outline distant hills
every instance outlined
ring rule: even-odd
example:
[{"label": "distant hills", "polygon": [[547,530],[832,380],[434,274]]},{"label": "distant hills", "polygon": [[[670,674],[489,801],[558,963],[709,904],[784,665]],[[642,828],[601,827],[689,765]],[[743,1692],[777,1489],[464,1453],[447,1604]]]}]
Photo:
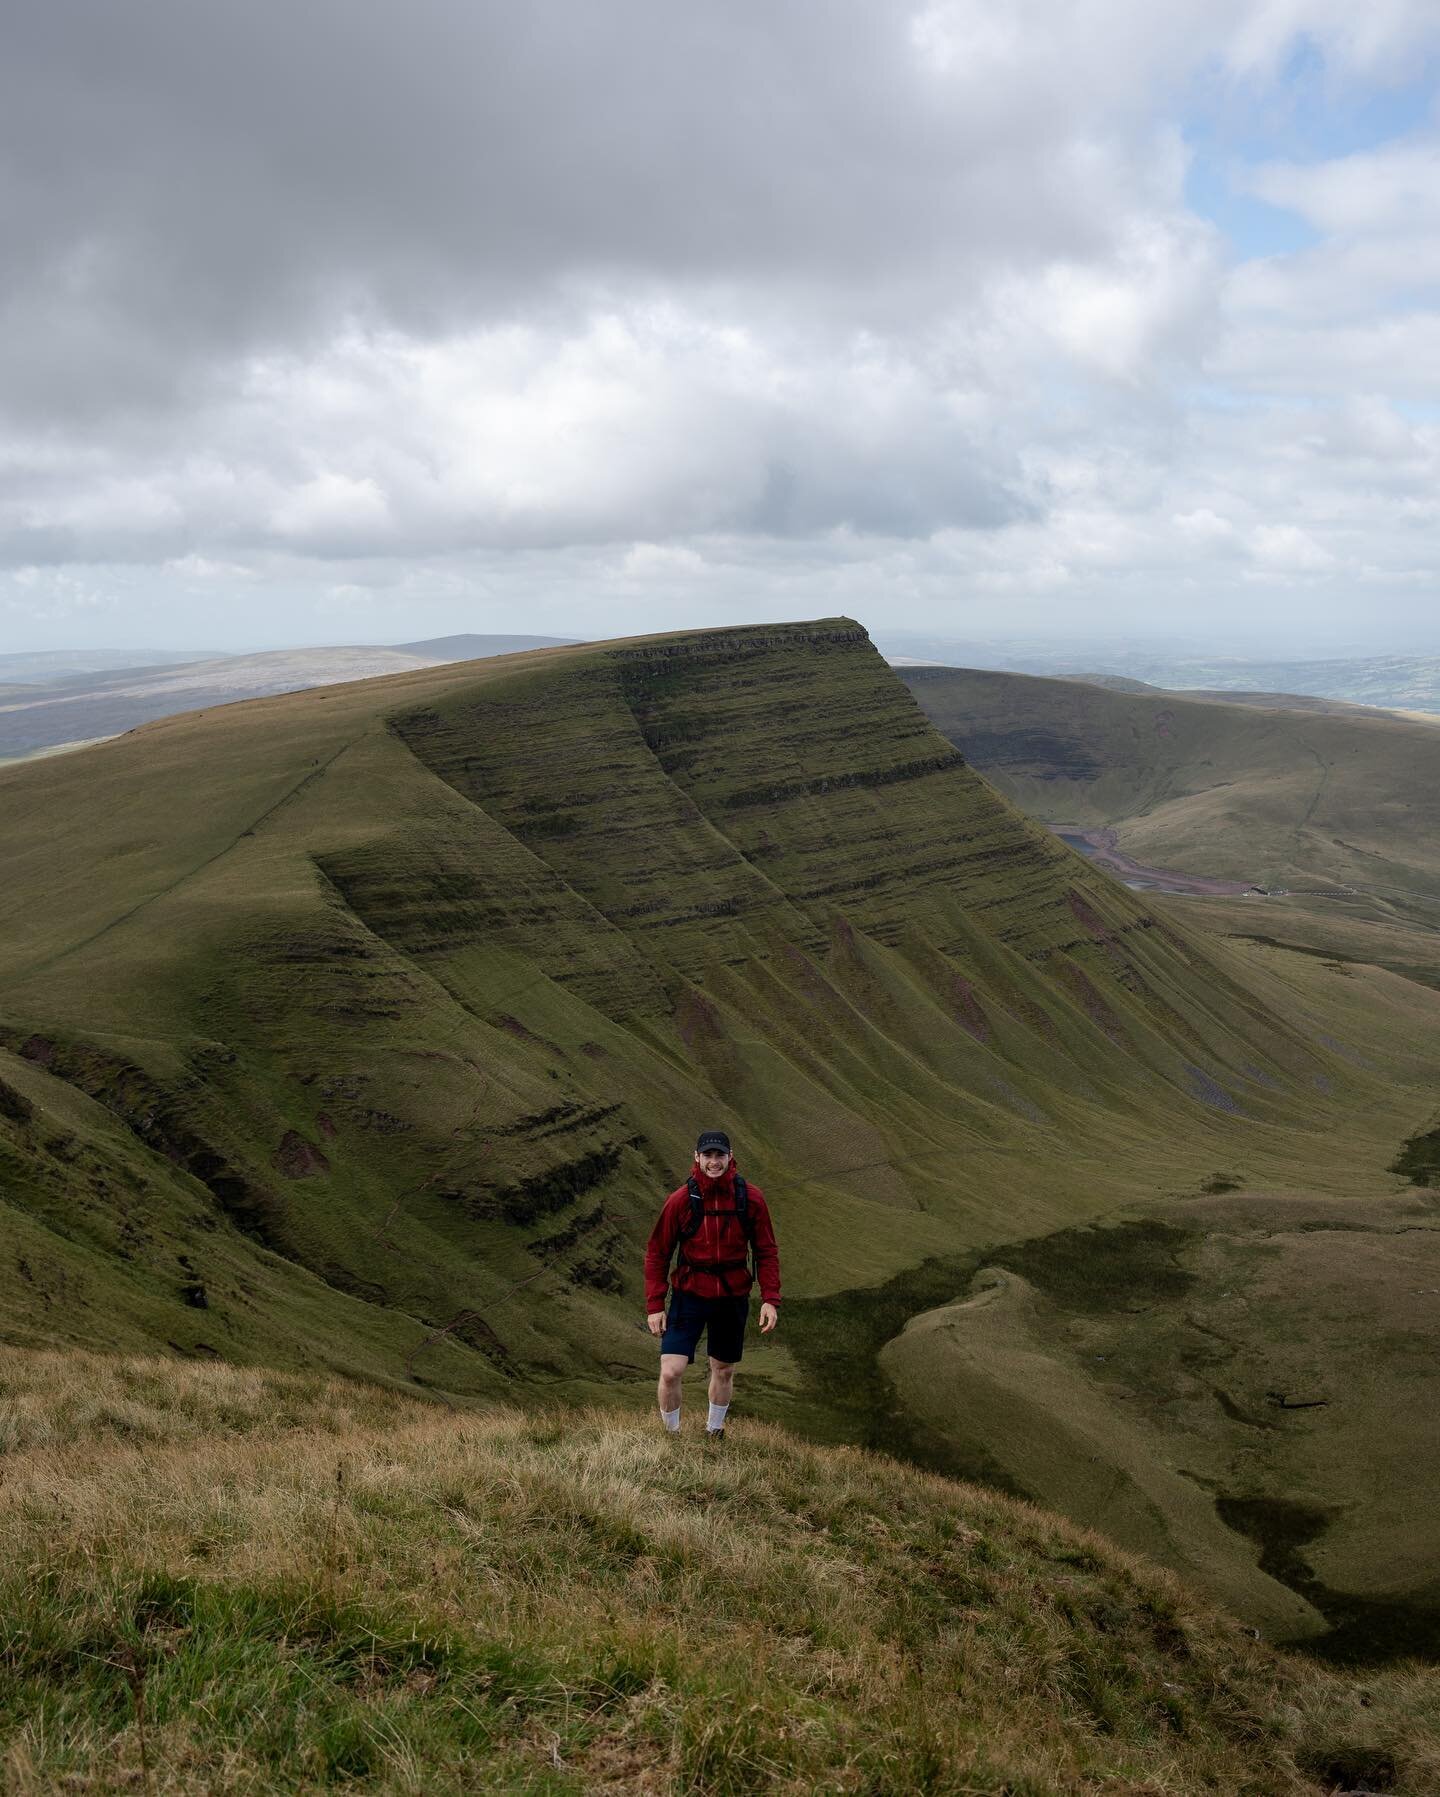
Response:
[{"label": "distant hills", "polygon": [[565,639],[503,634],[454,636],[393,646],[326,647],[191,659],[157,653],[149,665],[114,665],[118,657],[62,654],[0,658],[0,679],[16,683],[9,691],[0,686],[0,761],[111,737],[156,718],[213,705],[465,660],[508,654],[558,644]]},{"label": "distant hills", "polygon": [[[0,1340],[346,1373],[458,1403],[481,1399],[651,1402],[655,1347],[643,1326],[640,1258],[660,1195],[683,1175],[697,1128],[724,1123],[776,1208],[786,1266],[782,1331],[747,1357],[744,1405],[817,1439],[858,1441],[1035,1495],[1184,1572],[1267,1632],[1383,1656],[1432,1629],[1440,1383],[1422,1309],[1440,1274],[1434,1202],[1391,1166],[1433,1113],[1440,996],[1411,980],[1197,933],[1030,822],[935,728],[852,619],[832,619],[551,649],[423,669],[167,717],[97,747],[0,771]],[[1324,1539],[1319,1571],[1296,1545]],[[1227,708],[1257,731],[1272,715]]]},{"label": "distant hills", "polygon": [[79,679],[85,675],[217,659],[217,652],[133,649],[122,651],[41,651],[0,654],[0,686],[43,684]]},{"label": "distant hills", "polygon": [[1236,691],[1301,694],[1390,709],[1440,712],[1440,657],[1395,657],[1334,660],[1220,661],[1191,660],[1153,664],[1145,677],[1168,687],[1217,692]]},{"label": "distant hills", "polygon": [[898,662],[987,669],[1073,679],[1129,680],[1195,696],[1245,695],[1301,695],[1387,709],[1440,713],[1440,656],[1388,656],[1324,659],[1255,659],[1203,656],[1181,649],[1173,650],[1086,645],[979,642],[901,632],[880,634],[880,646]]},{"label": "distant hills", "polygon": [[[1341,699],[1326,698],[1310,694],[1255,692],[1239,689],[1168,689],[1125,676],[1080,672],[1066,677],[1114,691],[1196,701],[1212,700],[1217,702],[1270,710],[1308,711],[1329,714],[1376,715],[1376,708]],[[1404,715],[1382,710],[1384,716]]]},{"label": "distant hills", "polygon": [[[1440,728],[1428,721],[1281,694],[1196,695],[978,670],[908,668],[901,673],[935,724],[996,785],[1032,816],[1083,831],[1109,831],[1116,847],[1139,863],[1315,897],[1344,940],[1346,919],[1432,932],[1440,926]],[[1390,965],[1395,951],[1372,929],[1371,952]],[[1439,935],[1427,953],[1440,966]]]}]

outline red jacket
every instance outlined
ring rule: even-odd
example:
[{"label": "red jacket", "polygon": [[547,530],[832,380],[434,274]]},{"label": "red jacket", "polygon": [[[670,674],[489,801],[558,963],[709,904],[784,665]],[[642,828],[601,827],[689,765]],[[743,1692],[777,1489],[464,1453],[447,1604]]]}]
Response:
[{"label": "red jacket", "polygon": [[[724,1271],[707,1270],[713,1263],[746,1261],[750,1245],[735,1210],[733,1165],[720,1180],[710,1180],[697,1168],[694,1174],[701,1188],[704,1216],[700,1227],[682,1243],[681,1230],[692,1212],[687,1183],[668,1195],[649,1239],[645,1260],[646,1313],[653,1314],[666,1308],[667,1284],[700,1297],[747,1296],[753,1284],[749,1267],[737,1265]],[[763,1302],[779,1305],[781,1295],[778,1250],[768,1207],[762,1189],[747,1180],[749,1220],[753,1231],[755,1269]],[[678,1247],[681,1253],[672,1279],[669,1275],[670,1262]]]}]

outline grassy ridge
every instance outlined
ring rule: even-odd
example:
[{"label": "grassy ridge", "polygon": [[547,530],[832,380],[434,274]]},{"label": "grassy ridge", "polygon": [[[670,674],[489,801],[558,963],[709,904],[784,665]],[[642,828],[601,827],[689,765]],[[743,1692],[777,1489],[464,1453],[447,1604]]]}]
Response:
[{"label": "grassy ridge", "polygon": [[305,1792],[357,1785],[375,1791],[1010,1793],[1310,1793],[1369,1784],[1419,1796],[1437,1773],[1435,1677],[1402,1670],[1356,1681],[1273,1654],[1167,1577],[1031,1507],[854,1452],[805,1447],[776,1429],[745,1425],[721,1455],[620,1416],[456,1415],[367,1387],[230,1368],[8,1352],[0,1356],[0,1775],[8,1791]]},{"label": "grassy ridge", "polygon": [[[747,1365],[747,1403],[762,1416],[868,1439],[838,1368],[878,1395],[875,1330],[954,1297],[916,1273],[1195,1187],[1225,1165],[1255,1184],[1354,1194],[1389,1190],[1395,1145],[1427,1120],[1439,1021],[1431,994],[1239,944],[1206,945],[1029,823],[959,759],[848,619],[537,653],[177,717],[90,752],[0,774],[0,820],[12,875],[0,897],[0,1331],[15,1344],[166,1348],[182,1357],[338,1371],[465,1398],[586,1401],[649,1392],[655,1350],[640,1320],[640,1254],[659,1194],[683,1172],[696,1128],[723,1118],[777,1206],[794,1322]],[[807,1350],[804,1304],[826,1305],[824,1356]]]}]

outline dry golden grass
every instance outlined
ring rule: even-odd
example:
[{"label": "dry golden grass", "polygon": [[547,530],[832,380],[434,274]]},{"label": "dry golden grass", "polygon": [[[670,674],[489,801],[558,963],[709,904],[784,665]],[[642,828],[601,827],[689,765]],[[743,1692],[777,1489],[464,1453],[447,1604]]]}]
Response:
[{"label": "dry golden grass", "polygon": [[742,1425],[719,1452],[630,1416],[442,1412],[338,1381],[139,1361],[4,1352],[0,1365],[0,1763],[6,1792],[310,1792],[347,1784],[374,1791],[731,1792],[1316,1792],[1370,1780],[1419,1795],[1440,1783],[1436,1677],[1420,1669],[1355,1681],[1269,1651],[1169,1578],[1036,1509],[855,1451],[812,1448],[761,1425]]},{"label": "dry golden grass", "polygon": [[308,1376],[156,1356],[115,1357],[77,1351],[0,1351],[0,1456],[79,1443],[90,1449],[104,1442],[176,1443],[297,1429],[343,1433],[360,1424],[414,1417],[418,1408],[414,1398],[376,1386],[349,1383],[323,1375]]}]

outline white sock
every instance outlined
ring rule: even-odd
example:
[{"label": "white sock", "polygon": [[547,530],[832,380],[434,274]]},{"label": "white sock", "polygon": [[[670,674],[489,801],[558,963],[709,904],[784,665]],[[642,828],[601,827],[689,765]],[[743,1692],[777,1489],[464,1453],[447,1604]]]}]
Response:
[{"label": "white sock", "polygon": [[671,1432],[678,1432],[680,1428],[681,1408],[678,1406],[670,1411],[661,1411],[662,1420],[666,1429]]},{"label": "white sock", "polygon": [[712,1402],[709,1406],[709,1414],[707,1428],[711,1431],[723,1429],[729,1405],[718,1405]]}]

